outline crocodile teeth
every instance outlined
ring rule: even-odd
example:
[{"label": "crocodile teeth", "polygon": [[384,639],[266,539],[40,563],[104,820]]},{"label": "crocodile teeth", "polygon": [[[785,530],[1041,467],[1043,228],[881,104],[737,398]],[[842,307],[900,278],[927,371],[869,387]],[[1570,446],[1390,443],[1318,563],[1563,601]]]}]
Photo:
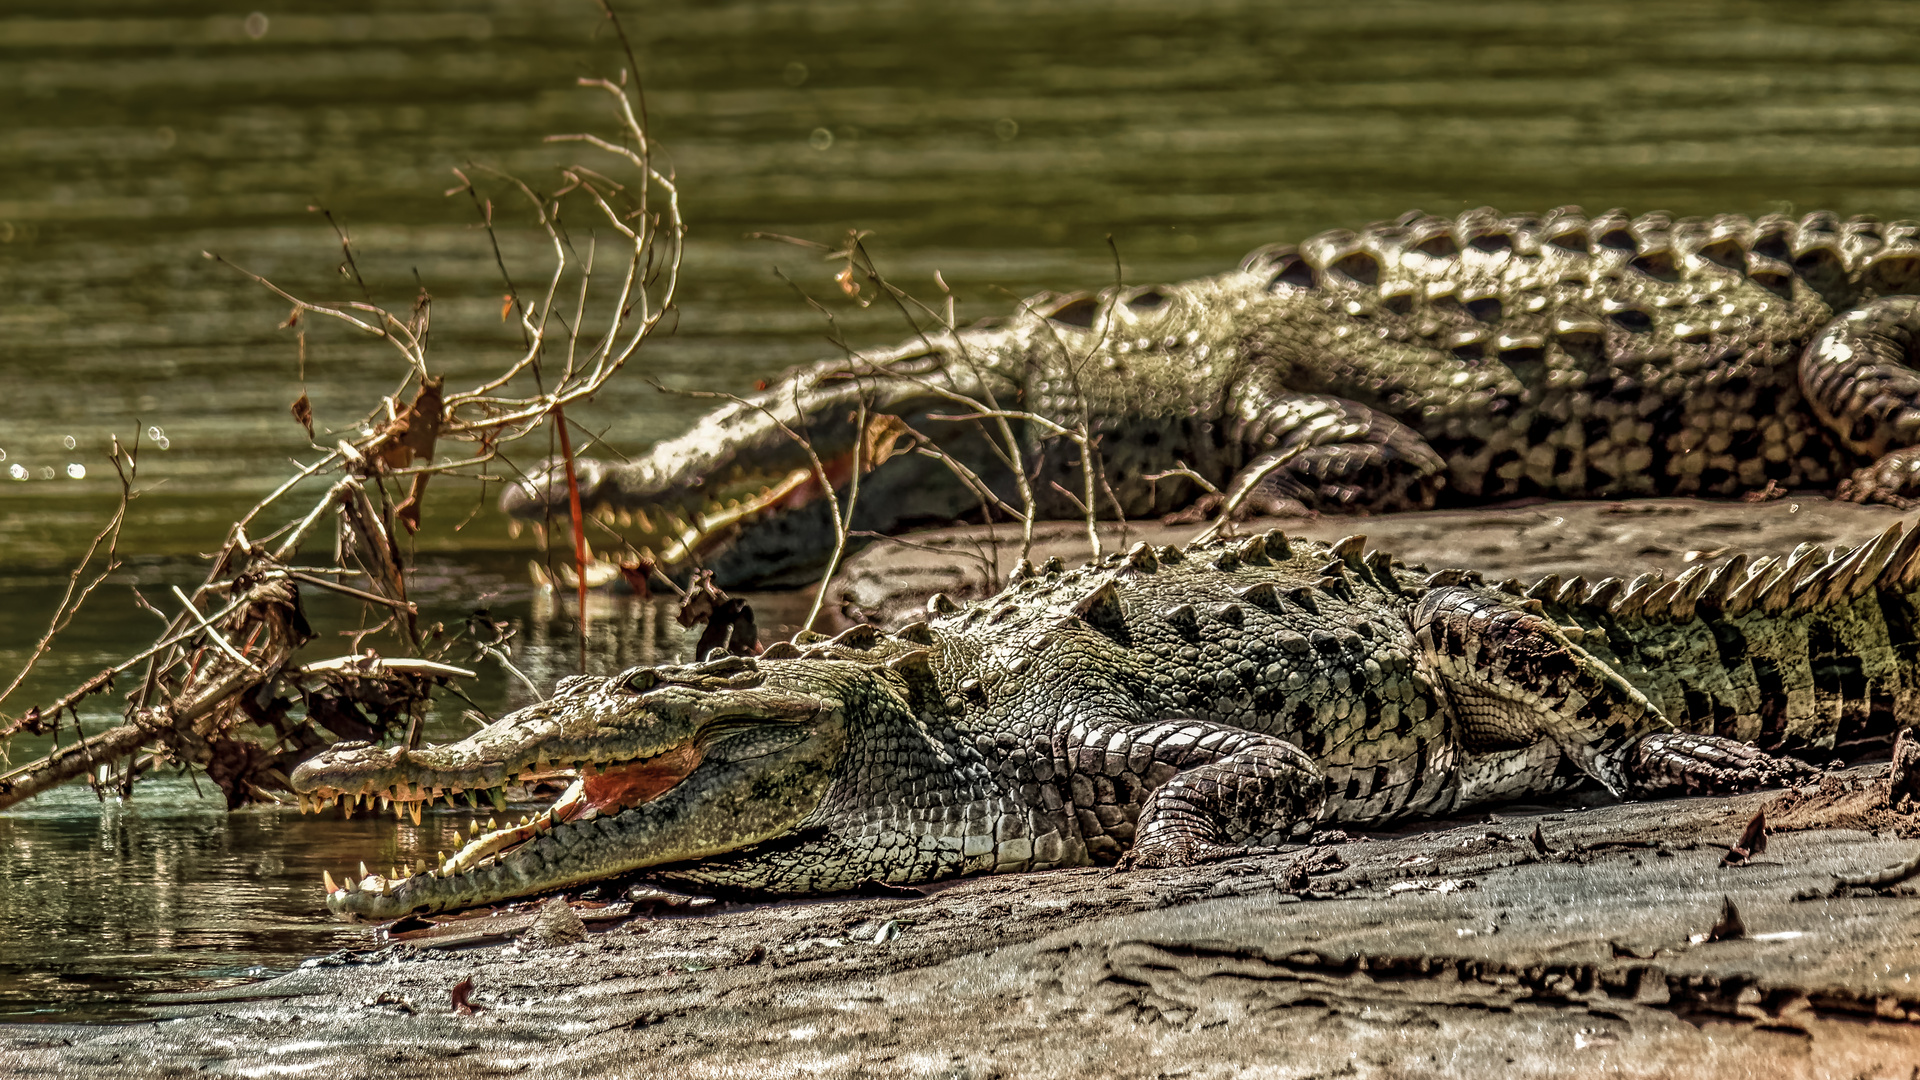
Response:
[{"label": "crocodile teeth", "polygon": [[330,872],[323,870],[323,882],[326,893],[330,895],[338,890],[334,881],[331,876]]},{"label": "crocodile teeth", "polygon": [[408,804],[412,825],[419,826],[422,821],[422,811],[423,803],[419,801],[415,801]]},{"label": "crocodile teeth", "polygon": [[669,511],[666,515],[670,528],[679,534],[662,549],[660,563],[667,566],[675,565],[693,555],[700,542],[706,535],[736,524],[779,503],[814,479],[812,468],[797,468],[758,496],[723,509],[716,504],[709,505],[704,512],[695,512],[690,522]]}]

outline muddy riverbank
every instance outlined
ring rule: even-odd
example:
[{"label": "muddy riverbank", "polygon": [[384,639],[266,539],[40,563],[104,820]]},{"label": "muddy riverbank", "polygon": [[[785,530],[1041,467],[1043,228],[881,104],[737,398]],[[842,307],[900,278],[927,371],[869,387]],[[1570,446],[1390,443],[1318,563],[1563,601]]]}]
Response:
[{"label": "muddy riverbank", "polygon": [[[566,944],[437,949],[372,942],[255,985],[171,999],[157,1024],[0,1028],[0,1059],[19,1074],[398,1077],[801,1075],[911,1077],[1409,1076],[1727,1075],[1905,1077],[1920,1053],[1920,900],[1909,887],[1836,888],[1836,875],[1859,876],[1908,859],[1920,848],[1915,821],[1884,808],[1883,766],[1858,769],[1801,792],[1574,809],[1522,808],[1191,869],[1114,873],[1097,868],[966,880],[940,889],[731,911],[700,918],[639,917]],[[1762,806],[1790,827],[1746,865],[1723,866],[1726,851]],[[465,1014],[454,1008],[454,987],[470,981]]]},{"label": "muddy riverbank", "polygon": [[[780,905],[642,903],[619,919],[586,908],[587,927],[550,917],[545,948],[523,941],[531,912],[498,916],[462,947],[357,934],[352,947],[268,981],[196,995],[158,995],[145,1004],[160,1020],[113,1027],[58,1025],[0,1028],[0,1062],[23,1074],[427,1076],[560,1075],[1093,1076],[1323,1075],[1729,1075],[1906,1077],[1920,1054],[1920,900],[1909,886],[1836,890],[1838,876],[1861,876],[1920,854],[1920,821],[1886,806],[1884,765],[1865,765],[1802,792],[1594,807],[1523,807],[1186,870],[1116,874],[1099,868],[969,880],[899,893]],[[1358,531],[1414,562],[1474,564],[1499,577],[1673,571],[1728,548],[1764,552],[1861,540],[1900,517],[1889,509],[1793,498],[1754,506],[1677,501],[1563,504],[1430,514],[1278,522],[1293,534],[1330,539]],[[879,618],[910,609],[935,588],[966,592],[971,539],[953,531],[864,552],[836,585]],[[1761,806],[1780,832],[1745,866],[1721,863]],[[1084,553],[1085,534],[1073,525],[1046,525],[1038,555]],[[1151,526],[1123,539],[1175,540],[1194,531]],[[470,1016],[454,1011],[453,987],[470,979]],[[1726,926],[1729,901],[1743,929]]]}]

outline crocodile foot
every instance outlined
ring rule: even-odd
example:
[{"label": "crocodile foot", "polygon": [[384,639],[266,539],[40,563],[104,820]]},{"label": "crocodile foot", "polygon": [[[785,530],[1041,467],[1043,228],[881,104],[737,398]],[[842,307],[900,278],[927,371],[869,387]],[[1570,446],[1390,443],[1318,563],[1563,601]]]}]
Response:
[{"label": "crocodile foot", "polygon": [[1725,794],[1806,783],[1819,777],[1820,769],[1795,759],[1771,756],[1747,744],[1720,737],[1673,732],[1655,733],[1640,740],[1629,756],[1626,775],[1633,794],[1643,797]]},{"label": "crocodile foot", "polygon": [[1888,453],[1869,465],[1856,470],[1851,477],[1840,481],[1836,490],[1837,499],[1859,503],[1883,503],[1904,511],[1920,506],[1920,447],[1909,447]]},{"label": "crocodile foot", "polygon": [[1120,872],[1136,870],[1195,866],[1207,863],[1241,858],[1282,854],[1283,848],[1267,846],[1256,847],[1224,845],[1204,840],[1167,837],[1157,842],[1150,842],[1135,846],[1124,854],[1114,868]]}]

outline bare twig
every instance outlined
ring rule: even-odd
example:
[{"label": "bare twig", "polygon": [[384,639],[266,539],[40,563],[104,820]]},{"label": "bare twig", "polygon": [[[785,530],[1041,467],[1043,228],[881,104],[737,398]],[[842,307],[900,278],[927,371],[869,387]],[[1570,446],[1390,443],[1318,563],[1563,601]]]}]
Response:
[{"label": "bare twig", "polygon": [[[402,721],[411,744],[435,687],[471,672],[444,662],[459,635],[423,634],[407,596],[412,555],[395,541],[395,520],[414,528],[427,477],[504,461],[504,448],[551,425],[571,463],[566,407],[598,393],[674,308],[685,231],[673,178],[654,168],[635,60],[614,12],[600,5],[626,50],[627,67],[618,80],[582,79],[580,85],[609,95],[619,136],[568,136],[638,171],[629,183],[583,165],[563,169],[553,195],[484,165],[455,171],[460,183],[447,194],[468,196],[488,233],[524,345],[505,366],[463,388],[443,387],[428,351],[430,296],[422,286],[402,309],[375,303],[344,226],[324,211],[359,299],[325,303],[300,297],[259,274],[235,266],[238,273],[289,304],[303,359],[310,323],[331,323],[385,344],[403,363],[397,381],[343,440],[297,471],[234,523],[197,588],[172,590],[181,605],[151,647],[90,679],[54,704],[54,720],[140,663],[147,667],[126,708],[127,723],[90,736],[0,776],[0,808],[150,745],[160,748],[144,762],[129,762],[120,784],[165,756],[208,768],[233,803],[270,796],[301,757],[326,744],[312,710],[356,700],[381,738],[395,735]],[[300,607],[301,589],[327,590],[366,604],[354,641],[390,630],[410,655],[390,658],[372,654],[294,667],[287,661],[314,633]],[[123,478],[122,504],[76,568],[47,633],[6,693],[16,690],[80,605],[117,565],[117,538],[132,491],[134,454],[116,445],[113,459]],[[543,285],[523,292],[500,244],[498,208],[479,184],[507,186],[510,206],[527,208],[551,255]],[[612,230],[620,256],[608,274],[596,235],[579,258],[561,218],[574,205]],[[325,481],[314,502],[254,542],[263,515],[309,480]],[[339,549],[319,567],[294,567],[302,547],[330,533]],[[468,643],[501,663],[533,692],[539,691],[494,642]],[[238,735],[246,725],[265,726],[273,737],[242,747]],[[435,457],[435,439],[470,442],[471,451]],[[395,508],[387,479],[411,481],[406,502]],[[566,356],[560,370],[541,372],[542,356]],[[306,719],[287,718],[295,699],[309,703]],[[365,583],[334,580],[356,565]],[[584,560],[584,536],[576,526],[576,567]],[[562,287],[571,288],[571,313],[559,311]],[[370,726],[341,712],[330,722]]]}]

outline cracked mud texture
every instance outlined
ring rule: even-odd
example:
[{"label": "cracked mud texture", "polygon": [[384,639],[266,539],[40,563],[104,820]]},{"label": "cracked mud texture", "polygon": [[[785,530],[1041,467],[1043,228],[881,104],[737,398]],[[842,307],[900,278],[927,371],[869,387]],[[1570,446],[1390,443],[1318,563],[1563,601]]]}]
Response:
[{"label": "cracked mud texture", "polygon": [[[714,905],[705,916],[588,922],[585,942],[435,949],[376,941],[261,984],[157,1000],[161,1021],[119,1026],[0,1026],[0,1074],[91,1076],[708,1076],[1041,1077],[1380,1076],[1913,1077],[1920,1050],[1920,900],[1915,884],[1835,890],[1836,875],[1864,876],[1920,854],[1920,819],[1888,808],[1884,765],[1866,765],[1798,791],[1573,809],[1526,807],[1189,869],[1111,873],[1100,868],[968,879],[909,896],[859,897],[769,906]],[[1412,562],[1477,565],[1494,577],[1681,570],[1689,552],[1788,551],[1797,543],[1858,541],[1886,527],[1895,512],[1808,498],[1750,505],[1661,500],[1277,522],[1291,533],[1329,539],[1360,531]],[[839,582],[900,611],[978,574],[962,559],[889,546],[866,552]],[[1720,860],[1762,805],[1776,831],[1763,855],[1729,868]],[[1035,558],[1084,553],[1083,531],[1050,524]],[[1731,900],[1746,936],[1708,941]],[[472,1015],[455,1015],[452,988],[469,978]],[[1195,529],[1151,527],[1155,542],[1189,537]]]}]

